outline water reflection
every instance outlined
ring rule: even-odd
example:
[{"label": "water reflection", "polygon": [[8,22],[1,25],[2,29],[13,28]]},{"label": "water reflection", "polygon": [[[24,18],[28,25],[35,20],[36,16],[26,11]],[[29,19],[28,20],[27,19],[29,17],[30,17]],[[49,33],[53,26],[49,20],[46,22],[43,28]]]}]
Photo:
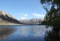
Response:
[{"label": "water reflection", "polygon": [[30,28],[25,26],[22,26],[21,30],[20,28],[21,33],[20,34],[26,37],[27,37],[30,30]]},{"label": "water reflection", "polygon": [[52,30],[53,31],[46,32],[45,37],[45,41],[60,41],[60,32],[59,34]]},{"label": "water reflection", "polygon": [[[3,37],[3,35],[6,35],[4,36],[5,37],[5,36],[9,38],[5,39],[4,41],[44,41],[44,35],[45,35],[45,33],[49,29],[45,28],[45,26],[41,26],[41,25],[27,25],[27,26],[0,26],[1,27],[0,29],[5,33],[2,34],[2,37]],[[5,30],[4,29],[5,29]],[[13,30],[14,29],[14,30]],[[4,31],[5,31],[5,32]],[[13,32],[13,33],[12,33]]]},{"label": "water reflection", "polygon": [[0,27],[0,41],[5,40],[3,39],[7,39],[7,38],[14,30],[12,28]]},{"label": "water reflection", "polygon": [[34,37],[37,37],[35,38],[43,36],[45,33],[47,29],[46,30],[45,26],[34,26],[32,31],[34,35]]},{"label": "water reflection", "polygon": [[45,34],[45,33],[47,29],[46,30],[45,26],[31,26],[33,27],[22,26],[20,29],[20,34],[25,37],[28,37],[28,35],[33,35],[31,36],[35,38],[40,37]]},{"label": "water reflection", "polygon": [[[45,26],[35,26],[35,25],[34,26],[23,26],[20,28],[20,31],[19,31],[20,35],[21,35],[20,37],[23,39],[22,41],[25,40],[25,41],[28,40],[28,41],[44,41],[44,38],[43,38],[45,34],[45,32],[46,32],[47,28],[45,28]],[[21,37],[21,36],[23,36]],[[23,38],[22,37],[23,37]],[[24,38],[25,37],[25,38]],[[21,40],[21,39],[20,39]]]}]

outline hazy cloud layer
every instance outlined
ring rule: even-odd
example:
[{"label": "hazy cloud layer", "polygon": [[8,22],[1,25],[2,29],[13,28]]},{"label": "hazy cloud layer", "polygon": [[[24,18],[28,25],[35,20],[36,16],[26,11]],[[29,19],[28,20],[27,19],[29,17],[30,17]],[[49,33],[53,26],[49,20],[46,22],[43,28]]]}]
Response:
[{"label": "hazy cloud layer", "polygon": [[40,14],[32,13],[34,16],[39,17],[44,17],[46,15]]},{"label": "hazy cloud layer", "polygon": [[28,19],[25,17],[21,17],[22,21],[24,19]]},{"label": "hazy cloud layer", "polygon": [[[44,20],[44,16],[46,15],[42,14],[32,13],[33,18],[34,16],[38,18],[42,18],[40,19]],[[23,20],[24,19],[28,19],[29,15],[28,17],[28,14],[26,14],[20,13],[21,17],[19,17]]]},{"label": "hazy cloud layer", "polygon": [[22,21],[24,19],[28,19],[26,17],[29,15],[21,13],[20,13]]},{"label": "hazy cloud layer", "polygon": [[19,13],[22,14],[20,15],[27,17],[29,15],[25,14]]}]

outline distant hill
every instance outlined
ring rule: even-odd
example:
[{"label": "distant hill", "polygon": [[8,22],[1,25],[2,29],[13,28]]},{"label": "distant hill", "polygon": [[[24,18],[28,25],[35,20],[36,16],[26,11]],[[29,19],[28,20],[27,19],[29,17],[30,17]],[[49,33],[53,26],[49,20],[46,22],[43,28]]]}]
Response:
[{"label": "distant hill", "polygon": [[8,13],[6,11],[0,10],[0,24],[6,24],[13,23],[20,24],[20,22],[13,17]]},{"label": "distant hill", "polygon": [[37,18],[32,18],[34,19],[28,19],[20,20],[21,23],[26,24],[41,24],[42,20]]}]

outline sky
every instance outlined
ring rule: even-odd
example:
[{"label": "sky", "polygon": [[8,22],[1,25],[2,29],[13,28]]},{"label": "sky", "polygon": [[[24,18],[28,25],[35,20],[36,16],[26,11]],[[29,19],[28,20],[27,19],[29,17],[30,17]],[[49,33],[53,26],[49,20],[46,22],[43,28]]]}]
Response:
[{"label": "sky", "polygon": [[3,10],[7,12],[11,15],[18,20],[25,19],[38,18],[39,18],[43,19],[46,14],[46,12],[41,3],[40,4],[40,0],[0,0],[0,10]]}]

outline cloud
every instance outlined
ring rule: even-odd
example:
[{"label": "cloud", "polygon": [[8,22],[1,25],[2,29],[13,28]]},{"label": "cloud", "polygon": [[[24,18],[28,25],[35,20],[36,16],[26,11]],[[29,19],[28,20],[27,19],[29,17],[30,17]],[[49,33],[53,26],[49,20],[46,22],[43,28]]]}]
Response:
[{"label": "cloud", "polygon": [[39,17],[44,17],[46,15],[40,14],[33,13],[34,16]]},{"label": "cloud", "polygon": [[22,14],[20,15],[27,17],[29,15],[25,14],[19,13]]},{"label": "cloud", "polygon": [[21,17],[21,19],[28,19],[25,17]]}]

